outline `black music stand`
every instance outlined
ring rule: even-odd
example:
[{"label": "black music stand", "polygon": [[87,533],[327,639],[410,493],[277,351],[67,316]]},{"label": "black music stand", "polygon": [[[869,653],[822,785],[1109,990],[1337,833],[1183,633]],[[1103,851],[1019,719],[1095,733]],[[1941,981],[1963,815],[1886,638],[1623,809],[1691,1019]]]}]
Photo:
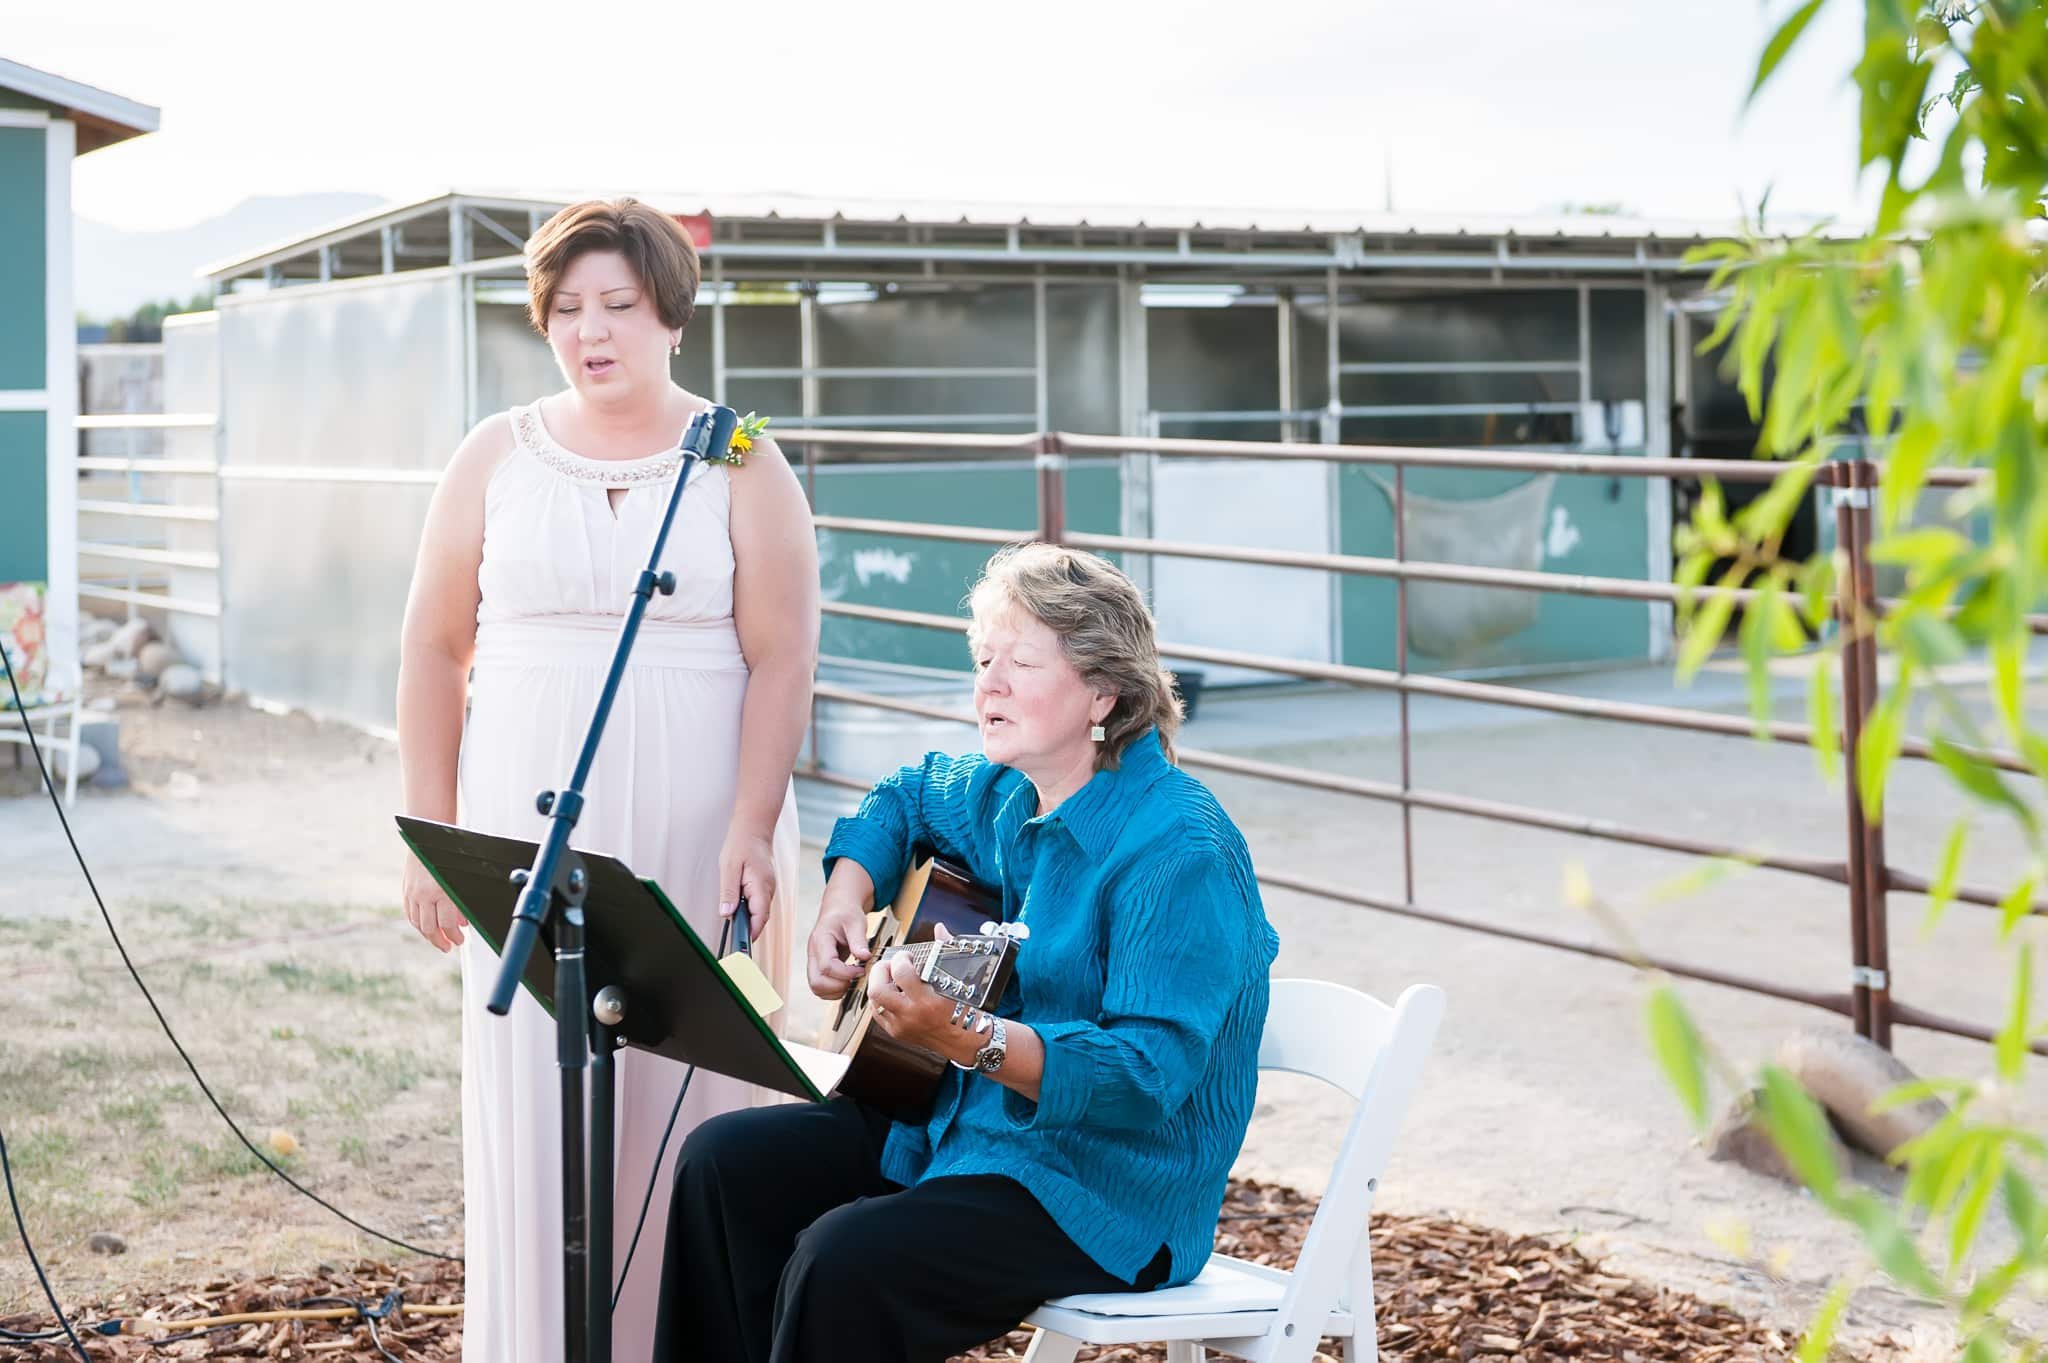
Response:
[{"label": "black music stand", "polygon": [[[638,876],[616,857],[578,850],[585,881],[583,898],[584,1008],[590,1020],[587,1186],[584,1190],[589,1242],[585,1248],[591,1353],[608,1355],[612,1267],[615,1094],[611,1054],[626,1045],[799,1098],[823,1101],[848,1065],[840,1055],[778,1038],[655,881]],[[512,874],[533,864],[538,844],[398,815],[399,834],[492,950],[501,953],[523,890]],[[553,1017],[559,1004],[553,926],[541,928],[542,949],[529,954],[521,978],[522,987]]]}]

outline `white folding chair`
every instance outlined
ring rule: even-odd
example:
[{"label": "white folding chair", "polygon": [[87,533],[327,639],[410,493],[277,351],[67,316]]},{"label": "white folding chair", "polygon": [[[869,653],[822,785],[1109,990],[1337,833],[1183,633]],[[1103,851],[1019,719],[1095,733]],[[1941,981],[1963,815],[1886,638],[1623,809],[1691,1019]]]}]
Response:
[{"label": "white folding chair", "polygon": [[[46,682],[41,700],[24,710],[0,709],[0,742],[30,746],[30,726],[34,725],[34,746],[40,747],[46,763],[55,766],[60,750],[64,756],[64,799],[67,807],[74,805],[84,721],[82,672],[72,669],[59,676],[54,673]],[[5,693],[5,678],[0,676],[0,695]]]},{"label": "white folding chair", "polygon": [[1411,985],[1393,1007],[1345,986],[1315,980],[1274,980],[1258,1068],[1311,1075],[1344,1090],[1357,1105],[1316,1214],[1292,1273],[1215,1254],[1193,1282],[1154,1292],[1068,1296],[1045,1304],[1023,1323],[1039,1330],[1026,1356],[1028,1363],[1071,1363],[1082,1345],[1167,1342],[1172,1363],[1200,1363],[1210,1349],[1260,1363],[1309,1363],[1324,1336],[1340,1339],[1347,1363],[1371,1363],[1377,1356],[1368,1220],[1372,1201],[1442,1016],[1445,994],[1433,985]]}]

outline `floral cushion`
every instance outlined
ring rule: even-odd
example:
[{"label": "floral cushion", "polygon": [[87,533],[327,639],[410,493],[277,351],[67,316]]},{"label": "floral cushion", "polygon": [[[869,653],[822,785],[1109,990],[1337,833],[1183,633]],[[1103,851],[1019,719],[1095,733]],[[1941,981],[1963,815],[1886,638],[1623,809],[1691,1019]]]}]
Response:
[{"label": "floral cushion", "polygon": [[[46,584],[39,582],[0,583],[0,649],[4,649],[24,706],[43,704],[48,665],[44,603]],[[6,686],[4,675],[0,675],[0,710],[16,709],[14,689]]]}]

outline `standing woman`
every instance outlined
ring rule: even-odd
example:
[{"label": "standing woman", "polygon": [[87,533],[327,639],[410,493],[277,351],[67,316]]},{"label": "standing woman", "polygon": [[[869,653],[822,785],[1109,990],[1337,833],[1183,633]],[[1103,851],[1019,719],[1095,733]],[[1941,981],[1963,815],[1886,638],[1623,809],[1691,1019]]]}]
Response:
[{"label": "standing woman", "polygon": [[[620,624],[680,468],[679,443],[693,416],[711,404],[674,384],[669,363],[692,313],[701,273],[693,246],[671,218],[630,199],[579,203],[552,217],[526,248],[532,322],[552,347],[568,389],[482,421],[457,448],[431,501],[403,626],[397,719],[406,811],[500,835],[539,839],[545,826],[533,796],[567,777],[601,689]],[[660,882],[708,942],[744,893],[764,970],[779,983],[789,956],[784,900],[796,885],[797,826],[791,774],[806,725],[820,621],[814,531],[802,489],[775,445],[757,439],[740,463],[698,466],[688,479],[660,566],[675,573],[676,593],[651,599],[589,780],[574,844],[613,854]],[[559,1102],[553,1022],[523,991],[504,1020],[483,1011],[499,962],[410,854],[402,875],[407,917],[433,945],[462,952],[466,1356],[498,1363],[538,1363],[558,1357],[562,1338]],[[658,1057],[629,1050],[618,1058],[616,1266],[624,1258],[683,1069]],[[613,1322],[619,1358],[647,1357],[651,1344],[669,1180],[661,1180]],[[674,1140],[710,1115],[751,1104],[751,1086],[705,1072],[694,1077]]]}]

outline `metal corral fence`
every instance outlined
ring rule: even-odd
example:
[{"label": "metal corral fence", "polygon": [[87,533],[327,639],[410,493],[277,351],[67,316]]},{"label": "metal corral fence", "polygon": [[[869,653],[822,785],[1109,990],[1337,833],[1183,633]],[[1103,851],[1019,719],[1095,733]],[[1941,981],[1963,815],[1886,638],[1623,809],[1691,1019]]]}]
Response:
[{"label": "metal corral fence", "polygon": [[[1412,813],[1423,809],[1759,867],[1834,882],[1847,888],[1851,945],[1850,989],[1837,993],[1802,989],[1704,964],[1651,957],[1646,962],[1676,976],[1806,1004],[1851,1018],[1858,1033],[1889,1047],[1894,1023],[1988,1041],[1992,1029],[1898,1001],[1890,991],[1887,896],[1928,892],[1928,877],[1888,862],[1882,820],[1867,818],[1858,796],[1858,738],[1878,699],[1878,641],[1869,626],[1884,610],[1870,558],[1871,500],[1882,466],[1862,459],[1824,463],[1814,482],[1831,503],[1836,551],[1844,556],[1834,608],[1844,641],[1840,741],[1846,765],[1843,856],[1793,856],[1544,809],[1417,787],[1412,783],[1409,697],[1419,695],[1736,738],[1757,733],[1751,719],[1681,707],[1614,701],[1409,670],[1410,584],[1504,589],[1676,606],[1688,590],[1670,582],[1478,566],[1407,558],[1407,472],[1419,468],[1651,480],[1652,495],[1662,495],[1666,480],[1768,484],[1783,468],[1759,461],[1614,457],[1376,445],[1183,439],[1039,433],[1011,436],[807,428],[776,431],[777,440],[796,454],[814,507],[818,468],[831,463],[892,464],[967,456],[1035,463],[1036,523],[1012,529],[818,514],[819,531],[991,546],[1037,540],[1108,553],[1320,571],[1394,583],[1396,642],[1392,669],[1273,656],[1165,640],[1160,649],[1170,659],[1390,692],[1398,699],[1400,781],[1376,781],[1194,749],[1179,749],[1185,765],[1395,805],[1402,815],[1403,885],[1399,899],[1270,869],[1259,872],[1262,883],[1324,899],[1586,956],[1625,962],[1639,959],[1618,948],[1497,924],[1416,902]],[[1071,529],[1066,518],[1068,461],[1144,458],[1376,465],[1392,468],[1393,557],[1200,544]],[[90,479],[120,478],[123,491],[80,498],[81,520],[137,527],[134,533],[81,538],[82,596],[214,626],[213,650],[197,649],[212,676],[226,676],[221,491],[229,472],[213,454],[218,421],[210,414],[81,416],[81,430],[164,432],[164,456],[84,456],[79,470]],[[833,702],[930,720],[973,723],[967,712],[823,681],[816,687],[808,758],[798,775],[829,785],[864,790],[869,781],[821,764],[816,702]],[[964,617],[827,600],[828,618],[965,633]],[[1816,736],[1807,724],[1773,720],[1766,727],[1773,739],[1811,746]],[[1997,908],[2004,896],[1994,888],[1963,883],[1953,893],[1957,902]],[[2031,771],[2015,753],[1979,754],[2005,772]],[[1976,475],[1948,469],[1931,475],[1934,487],[1966,486]],[[1752,590],[1701,586],[1693,594],[1753,600]],[[1932,745],[1909,737],[1901,756],[1933,761]],[[301,478],[348,480],[352,470],[290,470]],[[437,475],[420,469],[395,476],[427,486]],[[2030,620],[2035,633],[2048,633],[2048,616]]]},{"label": "metal corral fence", "polygon": [[[1685,708],[1571,696],[1517,686],[1409,672],[1407,652],[1410,583],[1430,583],[1678,604],[1688,591],[1674,583],[1471,566],[1406,558],[1406,472],[1418,466],[1593,477],[1768,483],[1784,468],[1759,461],[1608,457],[1409,447],[1036,434],[1026,437],[809,430],[778,430],[777,441],[800,455],[808,487],[825,461],[963,455],[1036,459],[1037,523],[1015,529],[818,515],[818,530],[998,546],[1032,539],[1102,552],[1305,569],[1393,580],[1396,597],[1396,660],[1392,670],[1314,662],[1164,641],[1160,651],[1170,658],[1393,692],[1398,697],[1401,781],[1393,784],[1181,747],[1182,764],[1396,805],[1402,813],[1404,882],[1399,899],[1265,868],[1261,883],[1338,902],[1573,953],[1624,962],[1642,959],[1616,948],[1493,923],[1419,904],[1415,898],[1413,811],[1423,809],[1713,859],[1731,859],[1846,886],[1851,940],[1850,989],[1839,994],[1811,991],[1698,963],[1650,957],[1646,962],[1672,975],[1796,1002],[1852,1018],[1857,1033],[1889,1048],[1894,1023],[1988,1041],[1991,1028],[1918,1008],[1891,995],[1886,904],[1890,892],[1926,893],[1930,880],[1887,861],[1883,822],[1867,817],[1858,796],[1858,739],[1878,698],[1878,642],[1870,626],[1884,609],[1869,556],[1871,501],[1882,467],[1864,459],[1824,463],[1814,480],[1832,506],[1837,551],[1843,556],[1835,609],[1843,643],[1841,746],[1846,764],[1843,856],[1790,856],[1643,827],[1416,787],[1411,780],[1410,696],[1421,695],[1738,738],[1757,733],[1750,718]],[[1076,531],[1066,525],[1066,480],[1069,458],[1094,456],[1374,464],[1392,467],[1395,537],[1393,558],[1230,547]],[[942,721],[975,722],[958,710],[821,681],[813,705],[811,757],[798,774],[831,785],[864,790],[869,782],[822,766],[818,755],[816,701],[836,702]],[[828,600],[827,616],[956,632],[967,629],[963,618]],[[1812,746],[1816,733],[1805,724],[1772,720],[1766,727],[1773,739]],[[1990,887],[1964,884],[1954,890],[1958,902],[1997,908],[2004,896]],[[2030,771],[2017,754],[1979,754],[2004,771]],[[1938,471],[1930,483],[1951,488],[1974,481],[1967,471]],[[1701,586],[1692,594],[1753,600],[1753,590]],[[1932,761],[1931,745],[1908,738],[1902,756]],[[2035,633],[2048,633],[2048,617],[2032,618]],[[2048,903],[2034,901],[2030,912],[2048,915]]]}]

